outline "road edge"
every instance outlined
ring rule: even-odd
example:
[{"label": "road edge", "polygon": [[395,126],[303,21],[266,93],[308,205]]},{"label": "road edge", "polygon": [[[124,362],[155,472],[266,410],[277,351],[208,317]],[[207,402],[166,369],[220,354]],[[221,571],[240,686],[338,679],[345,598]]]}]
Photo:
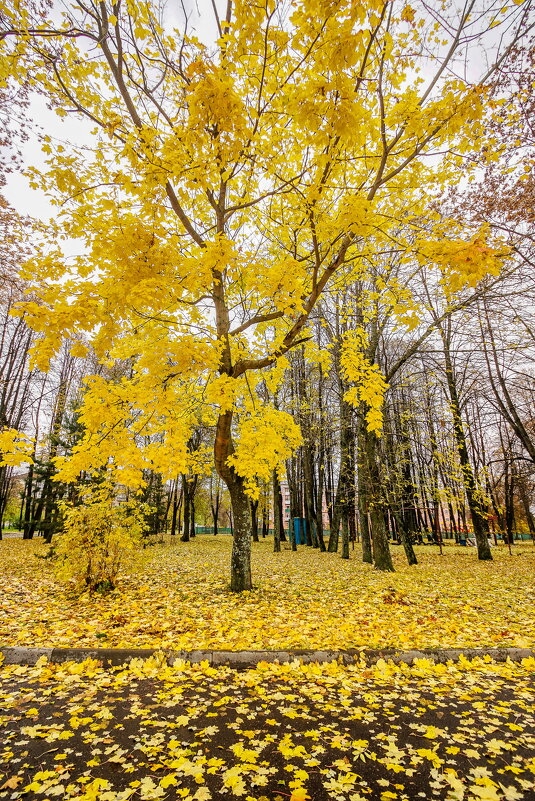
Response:
[{"label": "road edge", "polygon": [[45,657],[50,663],[79,662],[90,658],[100,662],[105,666],[118,666],[135,659],[147,659],[157,653],[162,653],[171,664],[178,661],[194,664],[204,662],[212,666],[227,666],[239,668],[255,667],[259,662],[276,663],[287,663],[297,660],[304,663],[324,663],[337,661],[343,664],[364,663],[368,666],[381,660],[412,665],[416,660],[423,659],[443,663],[450,661],[457,662],[462,658],[469,660],[479,657],[489,657],[495,662],[518,661],[535,656],[535,649],[516,647],[493,648],[391,649],[309,650],[304,649],[286,650],[242,650],[238,651],[204,650],[177,651],[164,649],[84,648],[26,647],[15,646],[11,647],[0,647],[4,665],[35,665],[40,658]]}]

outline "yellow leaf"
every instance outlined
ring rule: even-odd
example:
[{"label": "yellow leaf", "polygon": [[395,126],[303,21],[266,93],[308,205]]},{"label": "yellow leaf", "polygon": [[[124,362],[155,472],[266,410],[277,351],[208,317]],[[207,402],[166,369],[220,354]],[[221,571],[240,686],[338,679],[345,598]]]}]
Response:
[{"label": "yellow leaf", "polygon": [[159,783],[162,788],[165,789],[172,785],[176,785],[177,781],[176,774],[169,774],[162,778]]},{"label": "yellow leaf", "polygon": [[310,797],[306,789],[302,787],[300,787],[293,790],[290,797],[290,801],[305,801],[310,798]]}]

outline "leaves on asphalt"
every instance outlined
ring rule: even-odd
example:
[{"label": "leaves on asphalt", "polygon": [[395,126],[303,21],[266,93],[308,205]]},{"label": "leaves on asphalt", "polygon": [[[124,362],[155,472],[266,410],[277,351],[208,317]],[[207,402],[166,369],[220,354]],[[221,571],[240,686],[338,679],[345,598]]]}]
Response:
[{"label": "leaves on asphalt", "polygon": [[376,666],[327,664],[260,664],[257,668],[240,671],[178,662],[170,667],[161,654],[144,661],[135,659],[127,666],[104,669],[95,661],[52,665],[41,659],[37,667],[4,666],[0,671],[0,798],[75,799],[82,801],[150,801],[154,799],[273,801],[408,801],[414,799],[443,799],[449,801],[523,801],[535,787],[535,658],[497,664],[486,658],[444,665],[419,659],[412,667],[379,661]]}]

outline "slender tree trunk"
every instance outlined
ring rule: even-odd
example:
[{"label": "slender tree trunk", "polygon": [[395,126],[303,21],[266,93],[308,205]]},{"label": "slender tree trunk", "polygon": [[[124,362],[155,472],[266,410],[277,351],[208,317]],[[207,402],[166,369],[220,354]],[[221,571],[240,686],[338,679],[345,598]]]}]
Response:
[{"label": "slender tree trunk", "polygon": [[349,522],[348,518],[346,514],[344,514],[342,520],[341,530],[342,536],[342,542],[341,559],[349,559]]},{"label": "slender tree trunk", "polygon": [[[368,497],[367,493],[368,479],[366,473],[366,468],[364,455],[359,450],[358,469],[357,475],[358,489],[358,505],[360,525],[362,541],[362,562],[373,564],[372,544],[368,513]],[[360,415],[359,417],[359,428],[361,424]],[[359,434],[358,440],[360,443],[361,435]]]},{"label": "slender tree trunk", "polygon": [[459,507],[458,514],[460,522],[460,530],[462,526],[462,532],[466,534],[468,528],[467,526],[466,513],[466,509],[464,503],[461,503]]},{"label": "slender tree trunk", "polygon": [[332,450],[330,444],[326,449],[325,456],[325,494],[329,523],[329,530],[332,530],[333,519],[334,489],[334,480],[333,469]]},{"label": "slender tree trunk", "polygon": [[251,514],[251,520],[252,534],[252,538],[254,542],[259,542],[258,527],[258,518],[257,514],[259,502],[258,500],[250,500]]},{"label": "slender tree trunk", "polygon": [[306,525],[307,537],[307,544],[311,545],[314,547],[319,547],[319,539],[317,535],[316,524],[316,516],[314,500],[314,455],[312,446],[305,442],[302,449],[302,454],[304,478],[304,501]]},{"label": "slender tree trunk", "polygon": [[530,507],[529,495],[527,490],[525,477],[522,475],[518,481],[518,486],[520,498],[524,509],[526,519],[533,543],[535,546],[535,521],[532,513]]},{"label": "slender tree trunk", "polygon": [[177,477],[174,483],[173,502],[172,512],[171,531],[171,536],[175,536],[177,528],[177,519],[179,508],[183,495],[182,488],[179,496],[178,487],[179,481]]},{"label": "slender tree trunk", "polygon": [[448,508],[450,523],[456,542],[458,539],[458,529],[457,522],[453,508],[453,506],[450,500],[448,500]]},{"label": "slender tree trunk", "polygon": [[280,483],[276,471],[273,471],[273,516],[274,538],[274,552],[281,552],[281,534],[282,512],[282,497]]},{"label": "slender tree trunk", "polygon": [[302,349],[296,353],[294,364],[299,401],[299,418],[303,439],[303,444],[300,450],[303,475],[303,493],[305,525],[305,533],[306,545],[320,547],[320,539],[317,532],[316,521],[316,509],[314,463],[316,446],[312,433],[312,426],[311,401],[308,395],[306,380],[306,372],[303,351]]},{"label": "slender tree trunk", "polygon": [[216,537],[218,533],[219,513],[220,503],[221,498],[219,486],[216,489],[215,498],[212,494],[212,486],[210,487],[211,493],[210,502],[211,512],[213,524],[213,533]]},{"label": "slender tree trunk", "polygon": [[326,552],[326,547],[323,532],[323,514],[321,497],[323,490],[322,481],[318,479],[318,493],[313,495],[315,506],[312,507],[312,516],[311,521],[314,547],[319,547],[320,552]]},{"label": "slender tree trunk", "polygon": [[290,517],[288,528],[288,536],[292,552],[293,551],[297,551],[297,546],[295,532],[294,523],[292,517]]},{"label": "slender tree trunk", "polygon": [[414,565],[418,563],[414,550],[412,542],[412,536],[410,530],[408,530],[402,514],[401,515],[394,511],[393,516],[397,523],[397,528],[402,545],[409,565]]},{"label": "slender tree trunk", "polygon": [[26,502],[24,516],[24,522],[23,539],[33,539],[33,528],[31,524],[33,501],[33,477],[34,473],[33,464],[29,464],[25,493],[26,497]]},{"label": "slender tree trunk", "polygon": [[316,498],[316,530],[321,553],[326,551],[323,532],[323,501],[325,478],[325,423],[323,405],[323,372],[320,364],[319,370],[318,383],[319,434],[318,461],[317,497]]},{"label": "slender tree trunk", "polygon": [[193,490],[190,503],[190,538],[194,538],[196,536],[195,521],[195,511],[196,513],[195,504],[195,495]]},{"label": "slender tree trunk", "polygon": [[262,514],[262,536],[264,540],[267,536],[269,531],[269,518],[267,504],[268,506],[268,499],[266,496],[264,499],[264,504]]},{"label": "slender tree trunk", "polygon": [[492,560],[491,548],[488,541],[489,531],[488,520],[484,513],[483,507],[478,495],[478,491],[472,467],[469,458],[466,438],[462,421],[460,404],[450,350],[449,332],[440,327],[439,328],[443,343],[447,382],[453,419],[454,432],[468,505],[470,510],[477,547],[479,560]]},{"label": "slender tree trunk", "polygon": [[511,465],[506,453],[504,476],[504,495],[505,517],[505,522],[507,541],[511,546],[514,542],[514,523],[515,519],[514,508],[514,475],[511,469]]},{"label": "slender tree trunk", "polygon": [[439,509],[441,517],[442,524],[442,528],[446,537],[449,533],[449,530],[445,514],[444,506],[441,502],[440,507],[440,509]]},{"label": "slender tree trunk", "polygon": [[342,558],[349,558],[349,546],[345,544],[345,539],[349,542],[350,520],[354,520],[355,512],[355,463],[354,459],[355,441],[353,426],[353,408],[342,398],[348,387],[339,376],[340,403],[339,407],[340,421],[340,470],[334,509],[332,535],[329,540],[329,546],[334,552],[338,547],[338,533],[341,521],[342,526]]},{"label": "slender tree trunk", "polygon": [[183,475],[183,529],[181,539],[182,542],[190,542],[191,526],[191,500],[190,489],[188,485],[188,480],[186,475]]},{"label": "slender tree trunk", "polygon": [[17,527],[19,531],[23,531],[24,515],[26,496],[26,492],[27,482],[24,482],[23,491],[21,494],[21,498],[19,511],[19,515]]},{"label": "slender tree trunk", "polygon": [[2,466],[0,469],[0,540],[2,540],[3,536],[4,517],[11,487],[12,468],[8,466]]},{"label": "slender tree trunk", "polygon": [[219,512],[221,497],[219,482],[219,478],[216,478],[215,494],[214,491],[214,477],[212,473],[210,480],[210,505],[213,524],[213,532],[214,536],[217,536],[218,532]]},{"label": "slender tree trunk", "polygon": [[332,516],[328,545],[328,552],[335,553],[338,551],[341,516],[341,510],[342,506],[341,501],[342,488],[340,478],[339,479],[337,489],[334,501],[334,510]]},{"label": "slender tree trunk", "polygon": [[394,477],[393,503],[390,509],[391,517],[395,527],[398,541],[402,544],[409,565],[418,564],[413,544],[417,523],[415,504],[416,489],[413,480],[413,464],[411,444],[408,428],[406,422],[408,407],[402,391],[399,406],[393,402],[392,410],[394,422],[390,427],[395,433],[399,448],[395,449],[392,435],[387,439],[388,461],[391,473]]}]

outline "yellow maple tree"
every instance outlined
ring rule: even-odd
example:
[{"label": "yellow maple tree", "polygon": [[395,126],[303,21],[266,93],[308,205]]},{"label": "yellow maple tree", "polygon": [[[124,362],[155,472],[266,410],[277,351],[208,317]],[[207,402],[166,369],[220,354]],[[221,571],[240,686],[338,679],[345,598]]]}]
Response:
[{"label": "yellow maple tree", "polygon": [[[255,388],[269,367],[282,379],[285,354],[310,338],[309,318],[323,292],[334,281],[355,280],[390,244],[401,222],[428,220],[426,239],[437,240],[432,202],[456,177],[471,143],[482,131],[490,69],[476,79],[459,78],[456,66],[494,25],[506,25],[509,45],[522,34],[524,2],[457,9],[441,6],[440,16],[395,0],[270,0],[229,2],[224,16],[213,3],[215,38],[208,43],[177,22],[159,1],[75,0],[67,9],[54,7],[48,19],[26,3],[4,3],[0,34],[3,45],[0,79],[15,72],[46,94],[59,116],[76,115],[90,123],[92,144],[67,143],[46,135],[43,141],[48,167],[30,171],[33,185],[46,191],[58,210],[24,274],[38,300],[25,304],[25,316],[39,334],[34,350],[35,364],[44,369],[64,337],[75,333],[79,353],[81,332],[104,366],[120,359],[131,365],[127,376],[110,382],[97,375],[89,381],[80,418],[86,432],[68,464],[61,464],[58,477],[73,480],[79,471],[107,468],[116,480],[137,487],[147,466],[169,475],[188,471],[187,440],[198,417],[214,427],[214,463],[230,493],[234,523],[231,587],[236,591],[251,589],[248,492],[255,494],[255,482],[277,468],[298,439],[290,421],[255,400]],[[437,262],[460,276],[496,267],[499,255],[478,241],[465,260],[459,243],[439,252]],[[378,431],[383,381],[373,365],[348,365],[348,379],[358,374],[355,402],[369,404],[368,425]],[[82,242],[82,254],[67,258],[60,247],[65,237]]]}]

